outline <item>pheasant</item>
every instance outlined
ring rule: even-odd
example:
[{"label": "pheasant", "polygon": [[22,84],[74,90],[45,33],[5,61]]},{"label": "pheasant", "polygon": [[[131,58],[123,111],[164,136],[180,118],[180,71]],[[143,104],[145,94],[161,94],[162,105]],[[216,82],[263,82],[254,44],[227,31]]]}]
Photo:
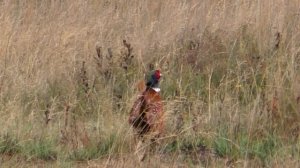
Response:
[{"label": "pheasant", "polygon": [[159,85],[159,81],[162,75],[160,71],[161,70],[152,70],[145,78],[145,85],[144,89],[137,99],[134,103],[130,113],[129,122],[129,123],[136,131],[140,138],[147,134],[148,135],[154,136],[156,138],[160,136],[162,132],[163,128],[163,110],[161,98],[159,93],[160,91]]}]

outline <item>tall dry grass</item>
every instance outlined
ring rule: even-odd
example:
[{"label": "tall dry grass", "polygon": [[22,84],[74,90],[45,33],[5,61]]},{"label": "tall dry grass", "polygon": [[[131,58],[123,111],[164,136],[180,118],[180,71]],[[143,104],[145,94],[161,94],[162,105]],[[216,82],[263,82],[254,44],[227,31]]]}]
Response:
[{"label": "tall dry grass", "polygon": [[[0,1],[0,121],[2,126],[0,130],[0,148],[3,158],[1,163],[5,166],[19,166],[25,163],[29,166],[50,164],[58,167],[83,166],[131,166],[135,164],[162,167],[194,166],[199,165],[212,167],[232,165],[250,167],[266,166],[271,167],[299,167],[299,98],[300,94],[299,59],[300,0],[282,1],[278,0],[250,1],[218,0],[160,1],[98,1],[94,0],[86,1],[40,1],[34,0],[16,1]],[[166,115],[166,131],[158,150],[149,156],[147,163],[138,163],[133,155],[134,147],[132,139],[132,131],[127,123],[128,112],[137,92],[136,84],[142,77],[150,63],[164,72],[164,78],[161,83]],[[87,161],[78,164],[78,160]]]}]

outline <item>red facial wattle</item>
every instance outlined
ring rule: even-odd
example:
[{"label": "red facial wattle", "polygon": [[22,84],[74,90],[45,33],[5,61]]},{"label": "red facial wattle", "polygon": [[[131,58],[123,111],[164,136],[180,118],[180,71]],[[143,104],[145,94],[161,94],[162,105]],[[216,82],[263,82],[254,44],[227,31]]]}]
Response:
[{"label": "red facial wattle", "polygon": [[155,73],[155,77],[158,81],[160,79],[161,75],[160,70],[156,70]]}]

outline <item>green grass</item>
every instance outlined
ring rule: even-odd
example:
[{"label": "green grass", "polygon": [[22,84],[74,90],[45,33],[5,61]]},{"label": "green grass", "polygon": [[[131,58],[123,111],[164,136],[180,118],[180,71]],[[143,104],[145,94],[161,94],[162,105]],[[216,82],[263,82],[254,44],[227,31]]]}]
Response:
[{"label": "green grass", "polygon": [[234,145],[227,138],[223,137],[218,137],[220,138],[216,138],[214,142],[214,148],[218,156],[224,157],[227,156],[232,156],[233,150]]},{"label": "green grass", "polygon": [[57,159],[57,155],[58,153],[56,149],[56,143],[51,140],[47,139],[41,139],[37,140],[30,140],[24,143],[26,144],[22,145],[22,153],[27,159],[28,160],[35,159],[39,159],[47,161],[55,160]]},{"label": "green grass", "polygon": [[21,147],[17,138],[12,135],[8,134],[3,135],[5,136],[1,136],[0,141],[0,154],[11,155],[17,154],[21,151]]},{"label": "green grass", "polygon": [[69,159],[72,160],[81,161],[85,161],[93,159],[97,159],[102,157],[106,157],[115,152],[113,151],[116,147],[115,145],[116,141],[116,137],[115,135],[111,135],[111,136],[102,140],[90,146],[83,148],[74,150],[69,156]]}]

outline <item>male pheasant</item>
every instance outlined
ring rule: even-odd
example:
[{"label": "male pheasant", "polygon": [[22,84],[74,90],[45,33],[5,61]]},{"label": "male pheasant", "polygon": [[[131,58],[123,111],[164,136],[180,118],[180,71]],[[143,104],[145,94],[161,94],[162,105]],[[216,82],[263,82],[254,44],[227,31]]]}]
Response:
[{"label": "male pheasant", "polygon": [[134,103],[130,113],[129,122],[137,132],[140,138],[147,134],[148,135],[150,134],[151,137],[156,138],[160,136],[162,132],[163,128],[163,110],[161,98],[160,94],[159,81],[162,75],[161,74],[160,70],[153,70],[146,76],[145,81],[145,88]]}]

